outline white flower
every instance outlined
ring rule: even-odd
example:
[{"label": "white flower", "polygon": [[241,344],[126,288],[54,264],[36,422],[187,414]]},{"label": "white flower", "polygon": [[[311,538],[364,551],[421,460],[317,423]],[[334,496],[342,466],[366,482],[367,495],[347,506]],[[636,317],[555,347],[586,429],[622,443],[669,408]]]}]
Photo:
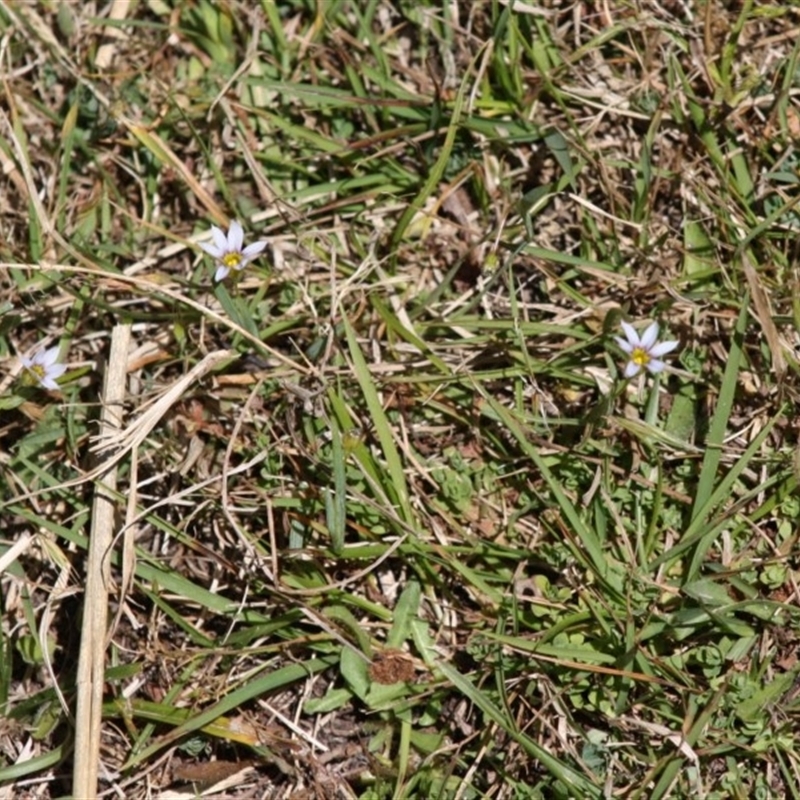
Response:
[{"label": "white flower", "polygon": [[625,378],[632,378],[644,368],[654,374],[661,372],[666,366],[661,357],[675,349],[678,345],[678,341],[657,342],[659,327],[657,322],[652,322],[641,337],[640,337],[631,325],[623,321],[621,324],[626,338],[615,337],[618,344],[629,357],[624,372]]},{"label": "white flower", "polygon": [[20,360],[23,366],[36,380],[44,388],[50,390],[58,390],[59,386],[56,380],[62,376],[68,367],[64,364],[57,363],[60,348],[56,346],[46,350],[41,349],[31,357],[22,356]]},{"label": "white flower", "polygon": [[212,225],[211,232],[214,241],[214,245],[200,244],[200,247],[217,261],[218,267],[214,277],[215,281],[222,281],[233,270],[240,271],[266,248],[267,243],[262,241],[253,243],[243,248],[244,233],[241,224],[234,220],[230,225],[227,235],[218,227]]}]

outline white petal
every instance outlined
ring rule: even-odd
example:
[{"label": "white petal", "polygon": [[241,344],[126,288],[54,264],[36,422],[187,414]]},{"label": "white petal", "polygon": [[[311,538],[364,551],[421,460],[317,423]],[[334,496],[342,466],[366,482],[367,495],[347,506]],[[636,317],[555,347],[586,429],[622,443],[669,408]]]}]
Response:
[{"label": "white petal", "polygon": [[20,356],[20,361],[23,367],[27,369],[32,369],[34,366],[34,360],[27,356]]},{"label": "white petal", "polygon": [[626,365],[625,369],[624,374],[626,378],[631,378],[635,376],[640,370],[640,366],[633,361],[629,361]]},{"label": "white petal", "polygon": [[225,279],[230,271],[228,267],[220,265],[215,273],[214,279],[217,283]]},{"label": "white petal", "polygon": [[650,350],[656,342],[658,337],[659,327],[658,323],[654,321],[645,331],[641,338],[641,345],[644,350],[649,352]]},{"label": "white petal", "polygon": [[220,258],[224,255],[226,251],[225,249],[221,249],[215,245],[209,244],[199,243],[200,248],[209,255],[215,258]]},{"label": "white petal", "polygon": [[54,346],[41,353],[41,357],[37,361],[48,370],[54,365],[58,358],[59,352],[59,346]]},{"label": "white petal", "polygon": [[57,390],[61,387],[49,376],[46,375],[39,379],[40,385],[44,388],[51,390]]},{"label": "white petal", "polygon": [[628,341],[632,347],[636,347],[640,346],[640,339],[635,329],[628,323],[624,321],[621,321],[621,325]]},{"label": "white petal", "polygon": [[672,351],[678,346],[679,342],[677,341],[667,341],[656,345],[649,350],[649,354],[654,357],[660,357]]},{"label": "white petal", "polygon": [[661,372],[665,369],[666,365],[664,361],[657,359],[652,359],[647,363],[647,368],[651,373],[656,374]]},{"label": "white petal", "polygon": [[614,337],[616,342],[622,350],[628,354],[632,353],[634,349],[634,345],[628,341],[619,337]]},{"label": "white petal", "polygon": [[234,220],[230,225],[227,238],[227,244],[230,252],[241,252],[244,235],[242,227],[238,221]]},{"label": "white petal", "polygon": [[242,254],[246,259],[251,259],[258,255],[266,248],[267,244],[268,243],[260,241],[251,244],[244,248]]},{"label": "white petal", "polygon": [[215,246],[218,251],[217,255],[220,256],[228,251],[228,238],[222,230],[216,226],[212,226],[211,231]]},{"label": "white petal", "polygon": [[60,378],[67,370],[67,364],[52,364],[46,371],[46,377],[54,379]]}]

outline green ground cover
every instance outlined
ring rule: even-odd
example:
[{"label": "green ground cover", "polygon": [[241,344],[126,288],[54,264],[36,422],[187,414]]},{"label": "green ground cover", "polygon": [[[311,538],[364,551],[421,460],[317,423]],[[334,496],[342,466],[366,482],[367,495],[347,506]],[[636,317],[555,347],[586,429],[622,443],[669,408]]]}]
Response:
[{"label": "green ground cover", "polygon": [[329,0],[42,2],[0,5],[0,509],[0,791],[3,797],[399,798],[800,798],[798,398],[800,115],[800,9],[787,3]]}]

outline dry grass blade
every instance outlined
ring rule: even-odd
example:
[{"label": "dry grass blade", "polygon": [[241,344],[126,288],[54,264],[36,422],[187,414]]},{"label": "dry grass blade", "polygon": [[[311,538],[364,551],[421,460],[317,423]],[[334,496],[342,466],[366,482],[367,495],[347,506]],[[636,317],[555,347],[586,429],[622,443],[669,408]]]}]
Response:
[{"label": "dry grass blade", "polygon": [[116,463],[125,455],[141,445],[153,429],[171,408],[186,392],[188,388],[225,360],[235,357],[238,353],[228,350],[219,350],[208,354],[190,370],[179,378],[156,400],[151,402],[148,408],[137,417],[123,430],[116,429],[100,435],[97,442],[92,446],[92,452],[103,453],[114,450],[110,463]]},{"label": "dry grass blade", "polygon": [[775,324],[772,311],[767,293],[746,251],[742,251],[741,256],[744,274],[748,283],[756,310],[756,314],[765,336],[772,358],[772,366],[777,380],[782,381],[785,375],[787,365],[777,328]]}]

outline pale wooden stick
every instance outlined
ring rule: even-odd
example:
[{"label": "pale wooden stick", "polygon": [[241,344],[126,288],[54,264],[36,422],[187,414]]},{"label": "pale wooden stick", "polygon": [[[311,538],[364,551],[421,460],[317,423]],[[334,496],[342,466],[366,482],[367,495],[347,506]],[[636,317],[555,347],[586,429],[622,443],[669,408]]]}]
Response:
[{"label": "pale wooden stick", "polygon": [[[112,544],[116,502],[117,459],[113,459],[98,480],[93,501],[77,682],[76,736],[72,795],[88,800],[96,799],[100,756],[100,745],[110,569],[110,549]],[[123,403],[125,395],[127,358],[131,330],[129,325],[117,325],[112,332],[110,357],[107,362],[102,402],[101,436],[111,436],[121,429]]]}]

